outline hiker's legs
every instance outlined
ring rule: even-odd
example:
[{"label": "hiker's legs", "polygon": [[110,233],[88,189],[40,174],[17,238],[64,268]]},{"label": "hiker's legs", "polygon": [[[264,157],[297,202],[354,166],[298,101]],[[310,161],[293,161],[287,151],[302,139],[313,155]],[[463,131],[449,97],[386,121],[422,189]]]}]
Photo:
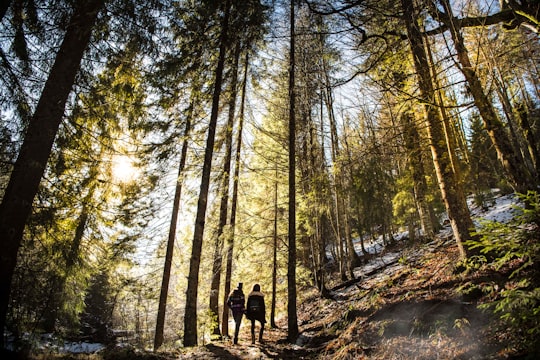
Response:
[{"label": "hiker's legs", "polygon": [[235,323],[235,327],[234,340],[233,340],[235,345],[236,344],[238,343],[238,337],[240,326],[240,321],[236,321]]},{"label": "hiker's legs", "polygon": [[259,333],[259,343],[262,343],[263,341],[263,335],[265,323],[264,319],[262,322],[261,320],[261,325]]},{"label": "hiker's legs", "polygon": [[255,321],[253,318],[251,321],[251,336],[252,344],[256,343],[255,342]]},{"label": "hiker's legs", "polygon": [[242,318],[243,313],[239,313],[234,315],[235,324],[234,343],[235,344],[239,343],[238,342],[238,336]]}]

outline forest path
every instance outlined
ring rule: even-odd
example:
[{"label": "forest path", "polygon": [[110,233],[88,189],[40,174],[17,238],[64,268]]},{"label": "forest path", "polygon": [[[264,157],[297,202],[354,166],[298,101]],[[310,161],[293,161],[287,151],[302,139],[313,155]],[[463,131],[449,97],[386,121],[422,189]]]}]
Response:
[{"label": "forest path", "polygon": [[477,308],[484,296],[480,293],[471,293],[466,296],[457,289],[464,286],[472,288],[481,283],[489,282],[504,287],[512,268],[499,271],[488,270],[466,274],[456,274],[454,270],[459,258],[459,251],[454,241],[443,233],[429,243],[399,241],[355,270],[355,274],[359,279],[346,282],[338,281],[327,284],[331,289],[332,299],[323,298],[315,288],[304,288],[297,310],[299,336],[294,345],[287,341],[287,318],[283,317],[276,319],[278,328],[267,327],[264,332],[264,343],[251,344],[250,322],[244,319],[240,330],[239,343],[234,345],[230,339],[212,342],[191,348],[183,348],[170,352],[130,354],[126,357],[119,357],[117,353],[111,353],[112,357],[103,356],[104,360],[142,359],[147,360],[200,359],[301,359],[305,360],[340,359],[366,359],[373,360],[400,359],[508,359],[504,343],[508,335],[504,332],[494,332],[496,323],[492,317]]},{"label": "forest path", "polygon": [[[287,342],[287,329],[286,318],[274,329],[267,326],[264,333],[264,344],[251,344],[250,323],[244,318],[240,331],[239,344],[234,345],[231,340],[215,341],[190,350],[180,355],[178,359],[311,359],[320,358],[328,344],[338,335],[331,330],[341,326],[340,323],[352,321],[357,317],[368,317],[373,311],[360,312],[351,308],[357,301],[370,296],[380,288],[381,284],[395,277],[397,273],[402,273],[404,268],[416,262],[422,256],[422,252],[411,251],[406,249],[406,243],[399,241],[393,246],[389,247],[381,253],[371,256],[367,262],[354,269],[355,278],[344,282],[334,283],[331,290],[333,299],[322,299],[314,288],[313,293],[307,296],[308,300],[301,303],[297,311],[300,335],[295,345]],[[440,244],[440,240],[427,247],[434,252]],[[407,257],[407,265],[399,260]],[[384,309],[377,315],[384,318]],[[387,309],[391,314],[395,309]],[[257,322],[256,335],[259,328]]]},{"label": "forest path", "polygon": [[[269,328],[264,330],[264,342],[261,344],[258,342],[251,344],[250,326],[246,323],[242,323],[238,344],[233,344],[232,340],[216,341],[197,348],[180,355],[177,359],[281,359],[308,359],[316,357],[316,353],[309,349],[305,349],[300,346],[291,344],[286,341],[287,331],[285,328]],[[257,326],[256,332],[259,330]]]},{"label": "forest path", "polygon": [[[390,276],[396,272],[396,268],[401,268],[397,261],[403,256],[401,249],[403,244],[398,244],[389,251],[371,257],[368,262],[354,270],[356,278],[336,285],[332,288],[333,300],[319,298],[317,291],[307,297],[310,299],[298,307],[298,314],[300,335],[295,345],[287,342],[287,322],[278,323],[278,328],[264,328],[264,344],[251,344],[250,323],[244,319],[240,330],[239,344],[234,345],[231,340],[215,341],[179,355],[178,359],[312,359],[320,358],[325,351],[326,344],[336,337],[330,329],[340,320],[358,316],[357,312],[351,312],[349,308],[352,299],[354,299],[362,292],[374,290],[378,285],[380,277]],[[409,253],[409,261],[416,257]],[[256,335],[259,328],[257,322]]]}]

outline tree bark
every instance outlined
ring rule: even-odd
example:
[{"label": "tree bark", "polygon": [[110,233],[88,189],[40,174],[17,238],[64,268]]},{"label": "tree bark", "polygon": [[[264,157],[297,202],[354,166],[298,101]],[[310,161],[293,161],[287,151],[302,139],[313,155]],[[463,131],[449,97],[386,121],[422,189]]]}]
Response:
[{"label": "tree bark", "polygon": [[484,122],[485,127],[496,150],[498,158],[501,163],[509,181],[515,191],[521,192],[525,192],[529,189],[534,188],[534,182],[531,178],[531,175],[524,166],[524,162],[519,153],[514,150],[506,133],[503,124],[498,118],[494,108],[484,92],[483,87],[471,62],[466,49],[460,27],[454,19],[451,7],[447,0],[440,0],[448,16],[448,25],[454,44],[458,59],[461,65],[461,70],[469,85],[470,91],[476,105]]},{"label": "tree bark", "polygon": [[420,94],[424,108],[431,151],[441,193],[453,231],[462,259],[468,255],[463,243],[471,238],[470,231],[474,228],[464,194],[463,189],[455,177],[450,160],[442,127],[442,120],[435,105],[433,84],[431,78],[428,59],[424,47],[424,43],[420,29],[417,22],[417,18],[412,0],[401,0],[404,13],[404,19],[407,29],[408,38],[411,48],[413,60],[419,83]]},{"label": "tree bark", "polygon": [[533,179],[538,179],[538,157],[535,151],[536,147],[535,143],[532,138],[528,136],[529,132],[527,130],[527,121],[524,122],[518,121],[518,116],[515,116],[518,112],[512,104],[503,75],[494,62],[493,50],[489,48],[489,54],[484,54],[484,56],[488,58],[488,64],[491,70],[494,74],[494,82],[496,85],[495,89],[498,95],[507,119],[507,121],[516,149],[520,151],[522,157],[525,162],[525,167],[529,169]]},{"label": "tree bark", "polygon": [[[232,144],[233,130],[236,107],[238,70],[241,46],[237,40],[232,68],[231,93],[229,101],[229,109],[227,126],[225,134],[225,153],[221,189],[222,192],[220,205],[219,218],[213,262],[209,309],[217,317],[219,313],[219,291],[221,282],[223,242],[223,235],[226,224],[227,225],[229,197],[230,174],[232,154]],[[220,338],[219,320],[212,329],[213,334]]]},{"label": "tree bark", "polygon": [[426,199],[427,189],[427,185],[425,177],[424,166],[421,149],[420,148],[420,138],[417,127],[411,114],[405,113],[402,117],[402,121],[405,131],[404,142],[408,155],[408,161],[414,184],[414,197],[416,202],[422,230],[425,236],[431,239],[434,237],[434,231],[432,223],[431,209]]},{"label": "tree bark", "polygon": [[[343,175],[337,174],[334,178],[334,189],[336,198],[340,198],[336,202],[338,207],[336,216],[343,219],[344,228],[346,243],[349,249],[349,257],[348,261],[349,265],[350,276],[354,278],[353,268],[361,263],[359,255],[355,251],[351,235],[350,219],[348,213],[345,209],[350,208],[343,197],[344,185]],[[335,167],[340,152],[334,108],[334,101],[330,78],[328,72],[328,66],[326,58],[323,56],[322,62],[324,81],[324,98],[328,113],[331,139],[331,149],[332,161]]]},{"label": "tree bark", "polygon": [[289,171],[288,188],[289,192],[288,211],[288,271],[287,275],[288,283],[288,302],[287,306],[288,320],[288,333],[287,338],[289,342],[294,342],[298,336],[299,331],[297,322],[296,295],[296,183],[295,179],[296,165],[296,145],[295,93],[295,8],[294,4],[295,0],[290,0],[290,42],[289,65],[289,137],[288,141],[289,149]]},{"label": "tree bark", "polygon": [[271,303],[270,320],[270,324],[271,328],[277,328],[275,320],[276,301],[277,287],[277,273],[278,265],[277,261],[278,243],[278,218],[279,214],[278,199],[278,169],[277,162],[276,160],[275,168],[274,191],[274,210],[273,233],[273,239],[272,272],[272,296]]},{"label": "tree bark", "polygon": [[198,342],[197,311],[199,274],[206,213],[210,180],[213,152],[219,107],[224,66],[228,40],[228,34],[230,10],[230,0],[226,0],[224,12],[221,28],[219,55],[215,76],[211,113],[207,137],[204,160],[196,217],[194,233],[186,294],[186,302],[184,318],[184,347],[196,346]]},{"label": "tree bark", "polygon": [[[168,293],[174,248],[178,218],[180,207],[180,202],[182,190],[182,177],[186,161],[189,135],[191,131],[191,121],[196,100],[194,95],[192,95],[184,129],[184,138],[181,151],[181,155],[177,174],[175,191],[167,244],[164,267],[160,294],[156,324],[156,330],[154,340],[154,352],[162,345],[164,338],[164,330],[166,310]],[[194,90],[192,94],[197,93]]]},{"label": "tree bark", "polygon": [[222,318],[222,336],[228,336],[228,320],[229,311],[226,305],[228,296],[231,291],[232,261],[233,257],[235,229],[238,198],[238,189],[240,169],[243,125],[245,113],[245,102],[248,77],[249,59],[249,48],[246,52],[244,63],[244,78],[242,84],[242,91],[240,107],[239,120],[237,132],[235,159],[235,166],[234,170],[230,220],[231,233],[228,239],[228,244],[226,252],[226,266],[224,286],[224,296]]},{"label": "tree bark", "polygon": [[533,162],[533,165],[537,175],[540,171],[540,147],[538,146],[538,142],[535,138],[533,129],[530,124],[528,118],[529,113],[523,104],[518,107],[519,119],[519,124],[524,133],[524,137],[526,138],[527,142],[527,147]]},{"label": "tree bark", "polygon": [[238,186],[240,167],[240,162],[242,139],[242,134],[244,115],[245,101],[247,81],[247,72],[249,61],[249,56],[247,52],[244,65],[244,77],[242,87],[242,92],[239,119],[237,139],[237,144],[235,158],[235,166],[233,180],[233,188],[230,219],[231,233],[229,237],[227,237],[226,260],[226,264],[224,286],[224,292],[221,327],[221,334],[224,338],[229,336],[228,322],[229,320],[229,310],[226,304],[228,296],[231,291],[232,264],[233,260],[234,238],[236,219],[236,213],[238,198]]},{"label": "tree bark", "polygon": [[0,5],[0,21],[2,20],[10,6],[12,2],[12,0],[4,0]]},{"label": "tree bark", "polygon": [[[59,50],[46,82],[34,114],[28,126],[20,152],[15,164],[0,207],[0,246],[2,250],[0,258],[0,331],[4,331],[11,288],[11,282],[17,259],[17,254],[22,241],[25,224],[31,212],[33,200],[38,190],[40,181],[44,173],[58,129],[64,113],[67,99],[75,80],[76,75],[80,67],[83,54],[89,43],[92,30],[97,18],[98,13],[104,5],[105,0],[90,0],[76,3],[74,12]],[[0,336],[0,346],[3,345],[3,336]]]}]

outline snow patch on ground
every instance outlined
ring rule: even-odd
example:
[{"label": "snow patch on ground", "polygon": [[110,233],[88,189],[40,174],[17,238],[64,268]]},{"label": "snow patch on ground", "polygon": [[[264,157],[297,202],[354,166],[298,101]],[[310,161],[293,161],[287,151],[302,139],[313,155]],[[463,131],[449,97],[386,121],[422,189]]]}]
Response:
[{"label": "snow patch on ground", "polygon": [[[518,206],[518,201],[515,196],[511,194],[511,195],[498,196],[494,198],[494,204],[485,211],[483,209],[469,205],[471,209],[471,214],[474,220],[484,219],[484,220],[500,222],[505,223],[509,221],[514,217],[515,213],[515,208],[517,204]],[[476,220],[475,225],[479,225]]]},{"label": "snow patch on ground", "polygon": [[[23,341],[37,344],[38,349],[46,352],[50,351],[67,354],[67,353],[74,354],[93,354],[105,349],[105,345],[100,343],[80,342],[76,342],[62,341],[53,334],[43,334],[37,338],[31,334],[27,334],[23,335]],[[15,351],[15,340],[11,333],[7,333],[6,340],[7,350]]]},{"label": "snow patch on ground", "polygon": [[[397,251],[382,252],[385,248],[382,235],[377,240],[366,240],[364,244],[367,252],[374,255],[380,254],[379,256],[375,256],[366,264],[353,270],[356,278],[361,277],[378,269],[384,269],[382,274],[386,276],[390,276],[403,267],[407,265],[404,264],[418,255],[413,252],[409,252],[405,255],[401,252]],[[478,220],[482,219],[501,222],[508,222],[514,215],[514,208],[518,201],[514,195],[498,195],[495,190],[493,201],[486,210],[474,205],[474,200],[472,196],[467,199],[475,225],[479,226]],[[78,342],[64,342],[63,345],[58,344],[58,339],[53,339],[52,336],[43,335],[39,341],[42,349],[56,349],[61,353],[84,354],[89,354],[98,352],[106,347],[102,344],[98,343]],[[438,238],[430,243],[435,246],[445,239],[447,242],[452,236],[452,230],[448,224],[438,233]],[[299,348],[310,341],[310,335],[306,333],[299,337],[294,347]],[[402,232],[394,235],[394,241],[408,240],[408,232]],[[354,239],[353,243],[358,254],[362,254],[359,239]],[[328,248],[327,255],[329,259],[332,259],[331,249]],[[405,256],[408,257],[402,262],[398,259]],[[377,273],[372,276],[381,276],[381,273]],[[387,265],[393,263],[390,267]]]},{"label": "snow patch on ground", "polygon": [[[493,199],[486,210],[474,205],[474,200],[473,196],[469,196],[467,200],[471,212],[471,216],[477,228],[481,226],[479,220],[485,220],[505,223],[511,220],[515,214],[515,209],[519,202],[514,194],[504,195],[499,195],[496,189],[492,191]],[[384,274],[390,276],[404,266],[400,263],[399,259],[404,256],[402,252],[383,252],[384,248],[384,243],[381,235],[377,240],[365,242],[365,248],[371,254],[382,254],[373,258],[366,264],[360,267],[354,268],[354,276],[358,278],[370,273],[374,272],[378,269],[384,269]],[[442,240],[447,240],[452,238],[453,234],[450,226],[446,225],[438,234],[438,238],[428,245],[436,246]],[[408,240],[408,233],[407,231],[392,235],[395,241]],[[357,253],[362,256],[359,239],[355,239],[354,242]],[[413,253],[408,253],[405,260],[409,261],[418,254]],[[396,263],[391,266],[386,266],[391,263]]]},{"label": "snow patch on ground", "polygon": [[104,349],[106,347],[102,344],[98,343],[76,342],[66,342],[59,350],[63,353],[83,353],[87,354],[91,353],[95,353]]}]

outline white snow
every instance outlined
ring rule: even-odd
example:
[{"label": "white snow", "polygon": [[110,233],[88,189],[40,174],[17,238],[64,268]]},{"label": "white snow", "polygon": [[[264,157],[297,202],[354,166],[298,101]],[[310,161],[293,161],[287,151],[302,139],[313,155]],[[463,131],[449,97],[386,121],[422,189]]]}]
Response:
[{"label": "white snow", "polygon": [[[483,219],[502,222],[507,222],[513,217],[514,207],[517,203],[517,199],[512,195],[498,195],[498,191],[494,191],[493,203],[485,210],[479,207],[475,207],[471,196],[468,201],[471,213],[477,227],[479,225],[478,220]],[[374,241],[369,240],[365,242],[365,247],[368,252],[372,254],[381,254],[380,256],[376,256],[365,265],[359,268],[355,269],[355,276],[360,278],[364,274],[376,269],[385,267],[385,273],[390,274],[397,270],[404,265],[399,261],[400,257],[404,256],[402,252],[383,252],[384,248],[382,236]],[[61,342],[49,334],[41,336],[39,341],[42,349],[56,349],[59,353],[89,354],[98,352],[106,347],[102,344],[98,343],[80,342]],[[452,232],[448,225],[439,232],[439,238],[447,239],[451,236]],[[404,232],[394,235],[394,238],[397,242],[408,238],[408,233]],[[354,243],[358,253],[361,254],[359,239],[355,239]],[[303,342],[309,339],[300,337],[296,346],[301,346]],[[414,253],[407,253],[408,258],[415,257]],[[330,249],[327,253],[329,258],[331,258]],[[390,263],[395,262],[392,266],[386,267]]]},{"label": "white snow", "polygon": [[63,353],[84,353],[88,354],[91,353],[95,353],[105,348],[103,344],[98,343],[78,342],[66,342],[59,350]]},{"label": "white snow", "polygon": [[[481,226],[479,220],[486,220],[506,223],[512,219],[514,215],[516,205],[518,205],[518,200],[513,194],[505,195],[500,195],[498,189],[492,190],[493,199],[488,205],[488,209],[483,209],[474,205],[473,197],[469,196],[467,200],[473,221],[477,227]],[[360,277],[377,269],[385,268],[389,263],[398,261],[404,254],[399,252],[387,252],[370,260],[368,263],[354,270],[355,277]],[[371,254],[381,254],[384,247],[382,235],[375,241],[369,241],[365,242],[365,248]],[[448,225],[443,228],[438,235],[439,239],[449,239],[452,235],[452,228]],[[408,239],[408,232],[405,231],[394,235],[394,241],[399,241]],[[386,268],[384,273],[392,273],[402,266],[399,262],[394,265]],[[356,251],[361,255],[360,243],[359,239],[354,240]],[[416,255],[415,254],[407,254],[408,260]],[[433,240],[437,242],[441,240]]]}]

